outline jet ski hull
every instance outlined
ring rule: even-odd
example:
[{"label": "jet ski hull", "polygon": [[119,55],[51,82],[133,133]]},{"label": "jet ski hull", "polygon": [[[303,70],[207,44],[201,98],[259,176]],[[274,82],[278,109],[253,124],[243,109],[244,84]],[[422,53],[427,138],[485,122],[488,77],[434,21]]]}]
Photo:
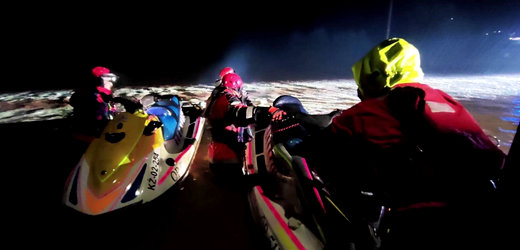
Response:
[{"label": "jet ski hull", "polygon": [[[249,193],[248,197],[252,214],[256,224],[262,231],[270,243],[271,249],[323,249],[323,245],[313,232],[296,218],[288,216],[287,210],[270,196],[265,194],[261,186],[255,186]],[[246,155],[246,174],[253,174],[261,171],[265,171],[266,165],[273,156],[270,147],[270,127],[260,129],[253,126],[253,132],[255,137],[251,142],[247,144]]]},{"label": "jet ski hull", "polygon": [[[195,157],[204,129],[205,119],[200,116],[204,103],[200,102],[196,107],[189,102],[177,100],[176,107],[169,107],[178,113],[172,116],[177,120],[173,121],[151,114],[142,114],[137,118],[135,114],[125,113],[119,114],[107,126],[100,137],[93,140],[89,147],[71,173],[66,183],[63,199],[65,205],[85,214],[92,215],[100,215],[135,204],[149,202],[160,196],[168,190],[182,182],[189,172],[190,167]],[[171,136],[163,134],[166,126],[170,126]],[[163,125],[160,120],[170,122]]]}]

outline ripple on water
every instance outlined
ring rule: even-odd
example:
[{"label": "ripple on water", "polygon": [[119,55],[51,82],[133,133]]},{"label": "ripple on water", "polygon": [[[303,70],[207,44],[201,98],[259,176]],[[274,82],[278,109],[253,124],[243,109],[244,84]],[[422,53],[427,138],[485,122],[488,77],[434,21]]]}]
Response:
[{"label": "ripple on water", "polygon": [[[455,77],[427,76],[424,82],[435,88],[441,89],[462,102],[486,131],[500,138],[504,146],[511,142],[520,116],[520,75],[496,75],[492,76],[459,76]],[[311,113],[325,113],[337,109],[346,109],[359,102],[356,91],[357,87],[354,81],[350,80],[261,82],[245,83],[244,87],[255,104],[267,106],[275,100],[278,96],[286,94],[292,95],[300,99],[307,110]],[[66,103],[67,99],[73,92],[72,90],[61,90],[59,91],[29,91],[17,93],[0,94],[0,123],[6,123],[30,121],[45,119],[57,119],[63,117],[72,110]],[[116,89],[115,95],[124,95],[139,98],[149,93],[176,94],[182,97],[206,100],[214,87],[213,84],[200,84],[188,86],[148,86]],[[43,109],[38,108],[38,100],[51,100],[62,101],[64,104]],[[30,102],[27,106],[25,102]]]}]

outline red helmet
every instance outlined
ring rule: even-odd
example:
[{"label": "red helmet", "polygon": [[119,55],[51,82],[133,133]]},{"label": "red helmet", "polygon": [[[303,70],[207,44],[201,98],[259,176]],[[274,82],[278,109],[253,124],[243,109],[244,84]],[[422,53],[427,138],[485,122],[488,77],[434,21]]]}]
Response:
[{"label": "red helmet", "polygon": [[92,69],[92,73],[97,77],[101,77],[102,75],[109,74],[110,72],[110,70],[104,67],[99,66]]},{"label": "red helmet", "polygon": [[241,89],[243,84],[241,77],[237,74],[233,73],[229,73],[224,76],[222,80],[222,84],[224,87],[239,91]]},{"label": "red helmet", "polygon": [[235,73],[234,69],[230,67],[226,67],[222,69],[220,73],[220,79],[221,79],[226,75],[230,73]]}]

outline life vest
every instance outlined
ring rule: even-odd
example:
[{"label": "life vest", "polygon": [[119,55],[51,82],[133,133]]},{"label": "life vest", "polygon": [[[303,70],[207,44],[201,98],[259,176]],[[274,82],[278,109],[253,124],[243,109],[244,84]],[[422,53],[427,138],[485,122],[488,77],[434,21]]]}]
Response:
[{"label": "life vest", "polygon": [[[210,96],[209,104],[205,111],[206,116],[211,125],[212,140],[232,145],[237,143],[242,144],[251,141],[252,137],[252,133],[249,126],[245,127],[239,127],[234,125],[233,119],[235,119],[235,114],[231,114],[232,110],[229,107],[247,107],[246,98],[237,91],[226,88],[222,88],[215,92],[214,95]],[[226,104],[222,103],[224,102],[222,98],[226,98]]]},{"label": "life vest", "polygon": [[[227,88],[221,86],[217,86],[212,92],[211,94],[206,101],[207,105],[202,115],[208,119],[210,115],[210,111],[214,103],[218,97],[224,94],[228,96],[228,100],[232,98],[233,97],[235,97],[239,99],[241,104],[245,105],[249,104],[247,102],[247,96],[235,90]],[[231,106],[234,103],[230,103]]]},{"label": "life vest", "polygon": [[221,87],[217,87],[207,101],[208,105],[203,115],[206,117],[211,126],[210,130],[213,138],[208,146],[208,159],[211,164],[242,164],[245,154],[245,143],[250,141],[253,137],[249,127],[238,127],[233,124],[233,119],[237,116],[233,112],[234,108],[238,106],[246,107],[245,98],[239,92]]},{"label": "life vest", "polygon": [[88,120],[92,119],[97,120],[108,119],[115,110],[115,106],[111,105],[112,93],[109,89],[107,89],[99,86],[94,88],[76,91],[70,98],[70,103],[74,108],[74,113],[78,116]]},{"label": "life vest", "polygon": [[350,173],[354,168],[361,172],[374,168],[374,181],[397,206],[403,206],[419,202],[457,199],[462,192],[466,196],[478,193],[480,188],[491,187],[490,180],[497,178],[505,156],[487,136],[467,110],[446,93],[422,84],[413,83],[400,85],[393,89],[386,98],[364,100],[334,119],[331,130],[337,140],[348,140],[350,147],[338,150],[351,156],[349,166],[342,175],[358,176],[358,173]]}]

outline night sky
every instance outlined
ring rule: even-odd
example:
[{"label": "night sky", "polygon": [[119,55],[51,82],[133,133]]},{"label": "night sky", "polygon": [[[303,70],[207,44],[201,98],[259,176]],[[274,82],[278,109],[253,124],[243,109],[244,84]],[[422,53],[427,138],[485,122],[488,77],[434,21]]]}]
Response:
[{"label": "night sky", "polygon": [[[234,67],[245,81],[299,80],[352,78],[351,66],[371,48],[386,38],[390,0],[362,0],[332,3],[316,1],[288,5],[284,2],[252,1],[233,2],[221,1],[207,5],[201,1],[185,2],[171,2],[167,5],[125,5],[109,6],[104,3],[77,5],[35,6],[25,14],[31,17],[18,33],[23,33],[30,58],[25,63],[36,70],[24,72],[39,79],[29,81],[25,84],[3,84],[1,90],[72,89],[82,86],[95,66],[106,66],[121,76],[124,85],[213,83],[220,69],[226,66]],[[428,74],[456,74],[477,73],[486,74],[520,72],[520,43],[509,40],[509,36],[520,36],[520,1],[479,1],[393,0],[390,37],[402,37],[418,47],[422,54],[423,70]]]}]

